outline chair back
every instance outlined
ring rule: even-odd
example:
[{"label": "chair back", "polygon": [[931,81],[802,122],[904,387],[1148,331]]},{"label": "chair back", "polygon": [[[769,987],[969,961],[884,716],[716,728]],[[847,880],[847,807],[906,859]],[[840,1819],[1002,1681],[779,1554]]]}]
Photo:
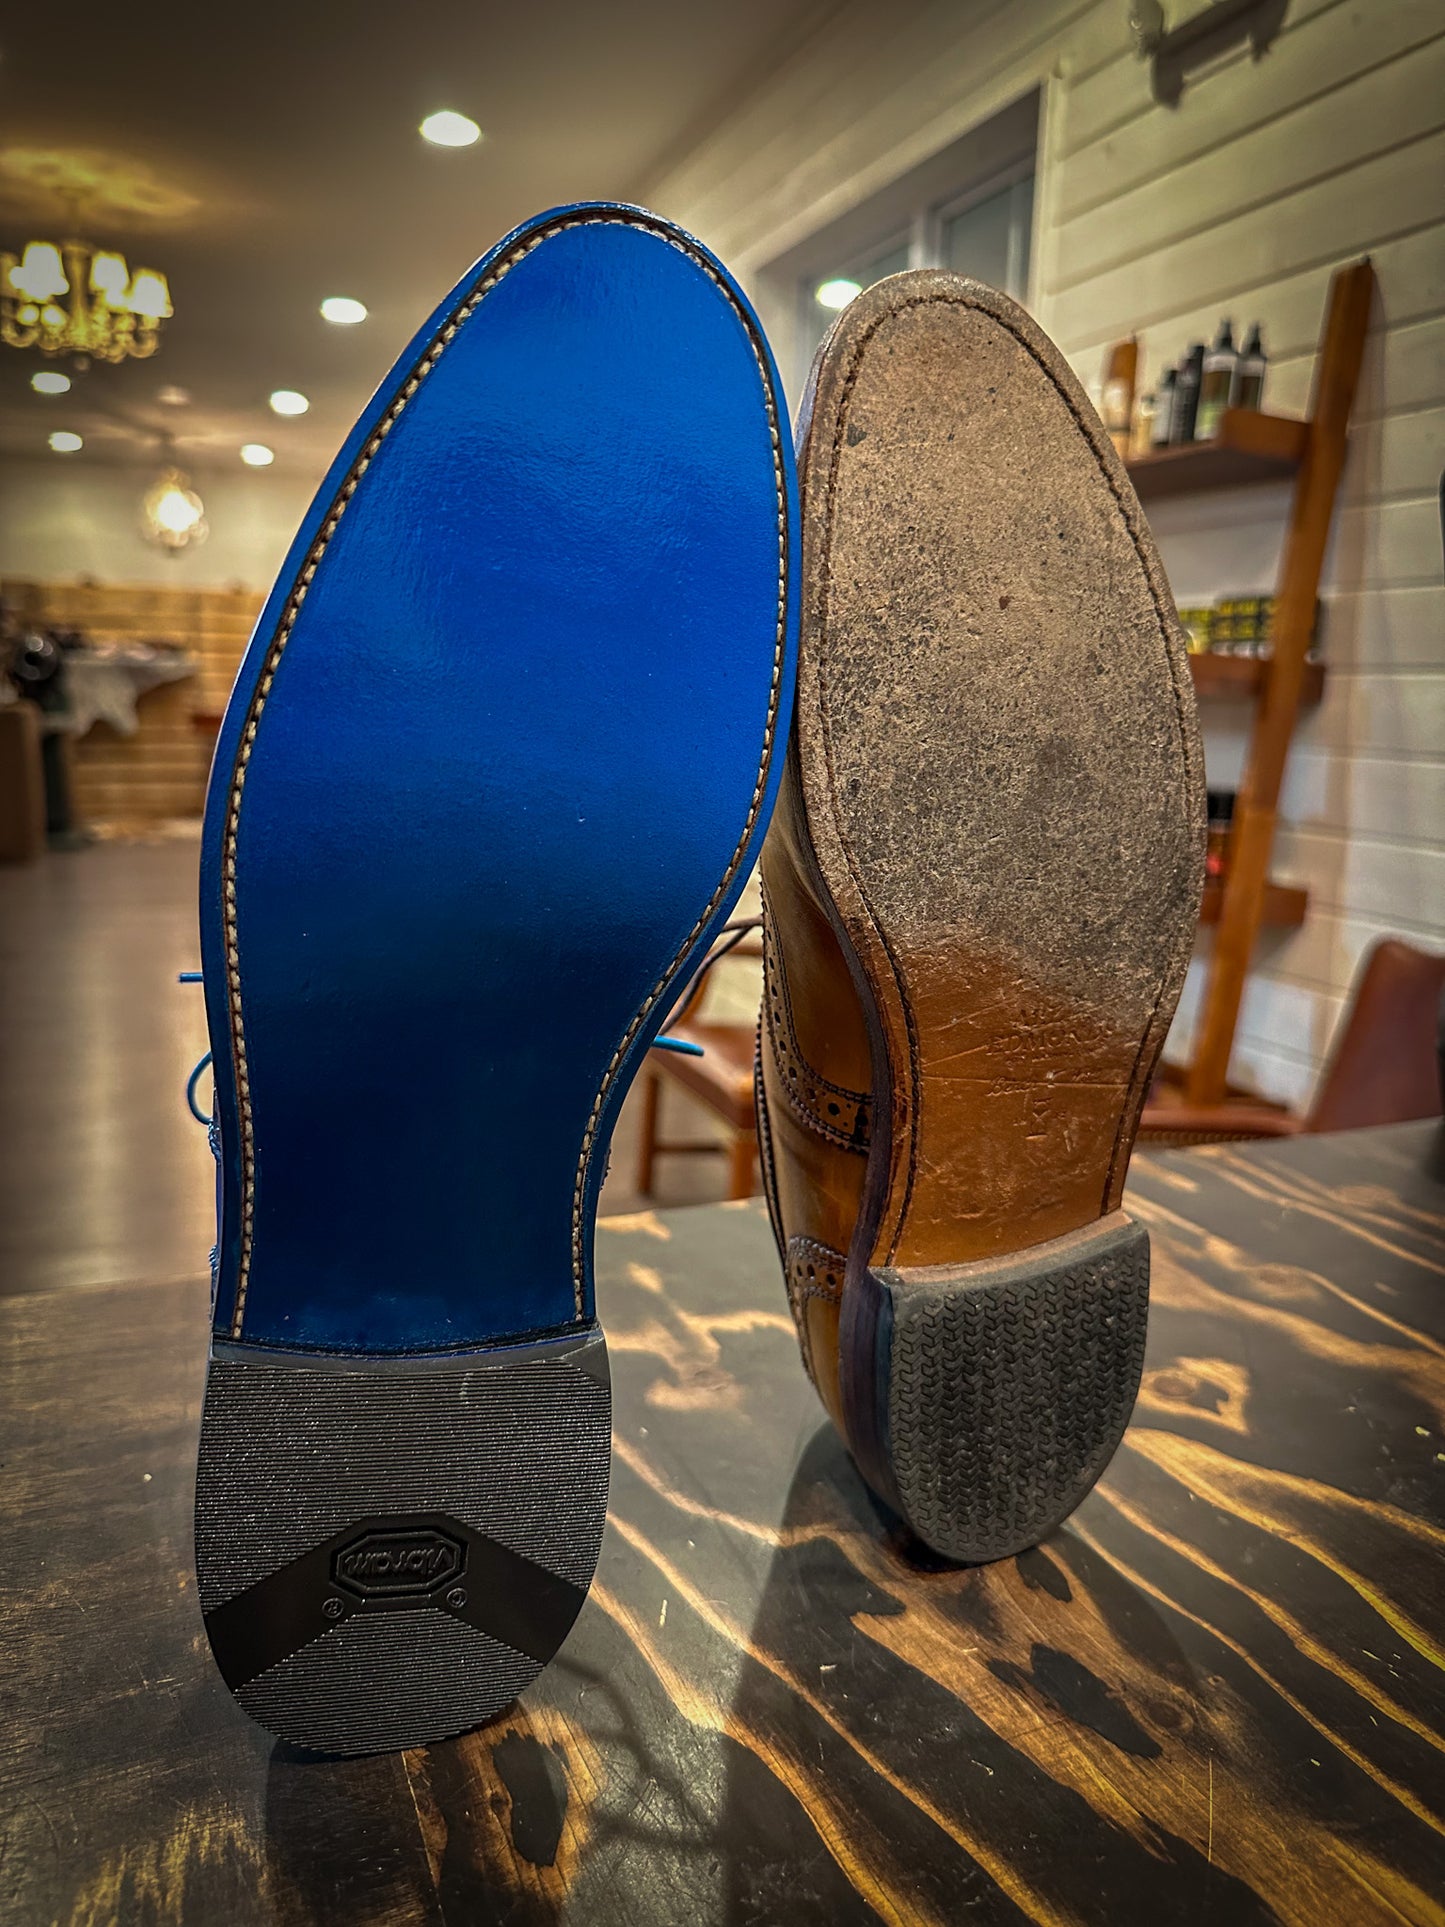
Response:
[{"label": "chair back", "polygon": [[1323,1072],[1305,1127],[1311,1133],[1405,1122],[1442,1114],[1440,1035],[1442,998],[1445,994],[1445,956],[1428,953],[1392,937],[1375,943],[1359,972],[1331,1056]]}]

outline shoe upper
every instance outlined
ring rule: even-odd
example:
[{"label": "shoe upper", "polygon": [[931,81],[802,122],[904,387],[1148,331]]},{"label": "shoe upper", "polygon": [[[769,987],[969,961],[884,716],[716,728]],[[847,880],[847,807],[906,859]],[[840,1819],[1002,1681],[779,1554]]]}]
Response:
[{"label": "shoe upper", "polygon": [[845,1261],[861,1204],[871,1129],[871,1054],[865,1016],[843,951],[825,909],[809,857],[809,841],[799,784],[790,758],[762,858],[764,925],[764,986],[758,1055],[759,1134],[764,1182],[804,1362],[834,1421],[843,1424],[838,1385],[838,1334]]}]

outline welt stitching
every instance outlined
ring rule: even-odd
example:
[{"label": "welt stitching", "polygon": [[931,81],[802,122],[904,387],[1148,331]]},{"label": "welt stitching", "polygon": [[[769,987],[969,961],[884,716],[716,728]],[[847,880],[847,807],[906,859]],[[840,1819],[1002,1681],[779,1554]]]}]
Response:
[{"label": "welt stitching", "polygon": [[[839,400],[829,460],[827,517],[829,538],[824,579],[826,608],[831,586],[832,533],[836,501],[835,483],[849,402],[861,371],[862,356],[874,335],[887,322],[914,308],[938,304],[961,306],[985,314],[1018,342],[1048,379],[1088,443],[1100,473],[1113,496],[1143,572],[1160,628],[1186,777],[1192,770],[1190,735],[1185,721],[1180,678],[1167,645],[1175,617],[1161,599],[1156,574],[1141,540],[1136,513],[1102,458],[1094,432],[1072,397],[1035,346],[1008,316],[970,297],[936,293],[899,303],[876,318],[858,338]],[[894,951],[863,885],[839,819],[826,697],[826,648],[819,655],[820,716],[829,781],[829,799],[839,843],[861,901],[892,967],[906,1024],[915,1101],[910,1106],[909,1167],[893,1250],[902,1231],[914,1185],[922,1093],[915,1018]],[[1112,1187],[1135,1090],[1168,983],[1161,983],[1142,1037],[1130,1078],[1129,1097],[1116,1136],[1106,1177],[1105,1200]]]},{"label": "welt stitching", "polygon": [[[395,423],[462,325],[506,274],[541,243],[570,228],[594,225],[627,225],[660,237],[699,265],[745,321],[731,293],[708,263],[676,236],[655,223],[631,216],[596,215],[561,219],[527,237],[485,275],[458,306],[423,353],[346,475],[286,602],[251,698],[232,774],[224,836],[222,884],[227,1007],[241,1131],[242,1213],[237,1289],[230,1330],[232,1339],[241,1338],[253,1251],[255,1162],[254,1125],[241,1000],[236,883],[236,864],[240,806],[258,725],[281,659],[318,566],[361,479]],[[748,338],[763,377],[779,506],[779,615],[763,758],[746,827],[727,875],[679,956],[686,953],[736,871],[755,822],[775,729],[786,629],[786,495],[775,404],[765,362],[749,327]],[[609,1065],[588,1122],[574,1198],[574,1295],[579,1316],[583,1306],[583,1284],[578,1255],[581,1188],[601,1104],[620,1058],[666,981],[664,976]]]},{"label": "welt stitching", "polygon": [[660,997],[718,907],[737,872],[756,825],[771,759],[786,651],[787,605],[787,492],[776,402],[767,362],[752,326],[729,287],[702,256],[683,248],[721,292],[743,326],[761,377],[773,461],[778,513],[778,590],[774,653],[762,753],[745,823],[727,868],[711,899],[633,1020],[605,1070],[587,1122],[574,1185],[572,1240],[575,1300],[579,1318],[583,1315],[585,1294],[584,1211],[587,1174],[601,1111],[622,1061]]}]

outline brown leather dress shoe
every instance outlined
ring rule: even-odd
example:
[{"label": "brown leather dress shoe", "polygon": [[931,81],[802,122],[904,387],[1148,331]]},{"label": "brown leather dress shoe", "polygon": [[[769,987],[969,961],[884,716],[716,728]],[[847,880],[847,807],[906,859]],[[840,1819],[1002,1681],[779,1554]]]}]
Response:
[{"label": "brown leather dress shoe", "polygon": [[1137,1391],[1147,1319],[1148,1237],[1118,1208],[1141,1106],[1180,991],[1198,914],[1205,856],[1202,760],[1186,653],[1167,583],[1134,492],[1092,409],[1059,353],[1013,301],[964,278],[928,270],[887,279],[853,302],[821,349],[799,423],[805,579],[799,689],[786,775],[763,857],[767,967],[757,1089],[765,1182],[805,1363],[866,1479],[927,1543],[960,1560],[991,1560],[1033,1545],[1078,1504],[1116,1449]]}]

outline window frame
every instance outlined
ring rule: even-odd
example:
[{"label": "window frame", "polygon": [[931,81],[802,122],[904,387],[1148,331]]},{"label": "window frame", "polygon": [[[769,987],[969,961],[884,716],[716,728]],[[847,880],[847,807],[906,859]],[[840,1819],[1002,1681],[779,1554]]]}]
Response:
[{"label": "window frame", "polygon": [[[816,289],[829,278],[861,279],[869,263],[891,252],[906,249],[908,269],[943,267],[943,233],[947,223],[986,201],[1019,188],[1026,181],[1037,190],[1037,154],[1027,154],[942,200],[933,194],[900,225],[895,217],[869,244],[852,248],[844,261],[819,272],[797,275],[793,288],[798,336],[798,392],[802,391],[819,337]],[[1028,307],[1034,275],[1033,196],[1025,215],[1016,196],[1010,204],[1005,291]],[[1026,258],[1027,271],[1019,273]]]}]

